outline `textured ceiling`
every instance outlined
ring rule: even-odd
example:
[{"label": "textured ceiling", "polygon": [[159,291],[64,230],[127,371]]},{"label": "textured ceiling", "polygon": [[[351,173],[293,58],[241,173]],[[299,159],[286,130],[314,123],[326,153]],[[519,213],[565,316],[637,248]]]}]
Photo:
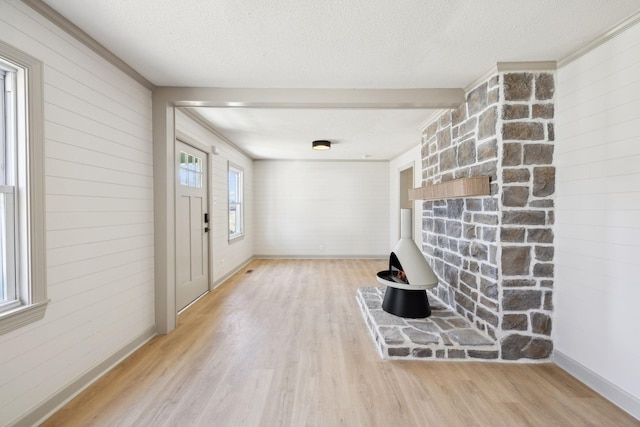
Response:
[{"label": "textured ceiling", "polygon": [[[358,110],[310,109],[229,109],[204,108],[195,110],[231,141],[241,141],[242,148],[255,158],[264,159],[313,159],[317,160],[346,159],[362,159],[373,160],[390,159],[420,142],[420,125],[425,119],[426,110],[399,110],[377,109]],[[312,139],[324,139],[332,141],[332,150],[318,152],[310,150]]]},{"label": "textured ceiling", "polygon": [[[327,0],[321,1],[299,0],[187,0],[44,0],[52,7],[109,49],[154,84],[160,86],[260,88],[418,88],[465,87],[499,62],[557,60],[563,58],[640,9],[638,0]],[[245,113],[244,127],[219,129],[232,141],[257,157],[299,158],[290,152],[286,154],[285,142],[297,137],[309,145],[311,140],[334,135],[336,139],[362,145],[348,151],[359,155],[385,151],[376,149],[375,145],[392,143],[398,150],[388,150],[380,156],[393,157],[416,143],[415,138],[403,140],[416,133],[389,132],[379,138],[364,134],[374,115],[364,112],[347,114],[350,128],[341,114],[301,114],[296,125],[286,126],[259,143],[260,128],[251,128],[250,123],[285,123],[292,111],[228,111],[218,109],[203,113],[215,123],[242,122]],[[394,128],[391,122],[397,117],[398,125],[418,126],[428,115],[415,119],[415,111],[402,114],[379,112],[381,120],[372,120],[376,124],[387,123],[389,128],[374,126],[381,133]],[[323,129],[313,125],[319,116],[329,126]]]}]

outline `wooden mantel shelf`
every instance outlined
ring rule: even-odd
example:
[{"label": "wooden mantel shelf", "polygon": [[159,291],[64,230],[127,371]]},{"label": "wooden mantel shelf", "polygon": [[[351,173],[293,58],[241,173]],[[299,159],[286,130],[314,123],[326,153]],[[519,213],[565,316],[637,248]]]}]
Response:
[{"label": "wooden mantel shelf", "polygon": [[479,196],[490,195],[490,177],[486,176],[479,177],[463,178],[444,182],[437,184],[420,187],[409,190],[409,200],[437,200],[451,198],[457,198],[473,196]]}]

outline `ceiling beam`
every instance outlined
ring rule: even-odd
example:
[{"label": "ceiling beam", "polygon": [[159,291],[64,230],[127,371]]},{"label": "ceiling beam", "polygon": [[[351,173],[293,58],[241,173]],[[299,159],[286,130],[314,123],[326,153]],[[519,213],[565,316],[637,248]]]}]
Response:
[{"label": "ceiling beam", "polygon": [[407,89],[298,89],[284,88],[280,89],[254,88],[196,88],[174,87],[155,87],[154,98],[168,101],[177,107],[264,108],[300,108],[323,109],[447,109],[456,108],[466,100],[463,88]]}]

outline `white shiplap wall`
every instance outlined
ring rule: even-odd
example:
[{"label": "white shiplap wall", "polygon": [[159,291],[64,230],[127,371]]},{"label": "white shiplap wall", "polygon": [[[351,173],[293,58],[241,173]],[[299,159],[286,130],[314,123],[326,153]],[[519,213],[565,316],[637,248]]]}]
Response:
[{"label": "white shiplap wall", "polygon": [[44,86],[46,205],[48,296],[51,300],[44,319],[0,337],[0,425],[6,425],[28,413],[102,361],[141,337],[150,334],[154,324],[151,93],[17,0],[1,0],[0,5],[0,40],[26,52],[44,62]]},{"label": "white shiplap wall", "polygon": [[388,256],[389,226],[389,162],[291,161],[254,161],[254,192],[255,210],[254,223],[256,231],[255,252],[257,256],[293,257],[372,256]]},{"label": "white shiplap wall", "polygon": [[[211,277],[214,284],[218,283],[236,270],[252,257],[253,253],[254,232],[253,223],[253,161],[241,152],[215,135],[178,109],[176,109],[176,129],[195,141],[208,147],[214,146],[219,150],[219,155],[213,155],[213,171],[209,175],[211,198],[210,202],[211,224],[211,246],[213,262],[213,269]],[[244,172],[245,232],[245,237],[232,243],[228,242],[228,161],[243,168]]]},{"label": "white shiplap wall", "polygon": [[640,24],[635,26],[582,57],[558,70],[556,147],[555,156],[557,167],[557,201],[555,235],[556,249],[556,270],[554,339],[556,352],[569,367],[580,368],[611,389],[630,402],[636,401],[636,416],[640,416],[640,338],[640,281],[637,269],[640,264]]}]

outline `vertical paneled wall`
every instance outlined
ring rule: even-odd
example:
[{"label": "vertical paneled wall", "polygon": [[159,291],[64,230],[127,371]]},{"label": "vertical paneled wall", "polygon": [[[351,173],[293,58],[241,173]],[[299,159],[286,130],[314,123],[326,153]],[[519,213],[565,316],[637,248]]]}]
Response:
[{"label": "vertical paneled wall", "polygon": [[630,29],[562,68],[558,72],[556,160],[557,168],[555,328],[554,333],[557,352],[572,361],[570,367],[578,367],[613,384],[627,396],[626,402],[635,401],[635,414],[640,417],[640,343],[638,329],[640,322],[640,282],[636,271],[640,262],[640,57],[640,24]]},{"label": "vertical paneled wall", "polygon": [[151,93],[17,0],[0,1],[0,40],[26,52],[44,63],[44,112],[48,296],[51,300],[44,319],[0,337],[0,425],[7,425],[43,402],[102,361],[131,343],[151,336],[154,324],[152,158],[151,127]]},{"label": "vertical paneled wall", "polygon": [[388,256],[389,222],[389,164],[385,162],[351,162],[331,161],[321,162],[299,161],[254,161],[255,203],[255,226],[256,230],[255,251],[256,256],[298,257],[367,256]]}]

